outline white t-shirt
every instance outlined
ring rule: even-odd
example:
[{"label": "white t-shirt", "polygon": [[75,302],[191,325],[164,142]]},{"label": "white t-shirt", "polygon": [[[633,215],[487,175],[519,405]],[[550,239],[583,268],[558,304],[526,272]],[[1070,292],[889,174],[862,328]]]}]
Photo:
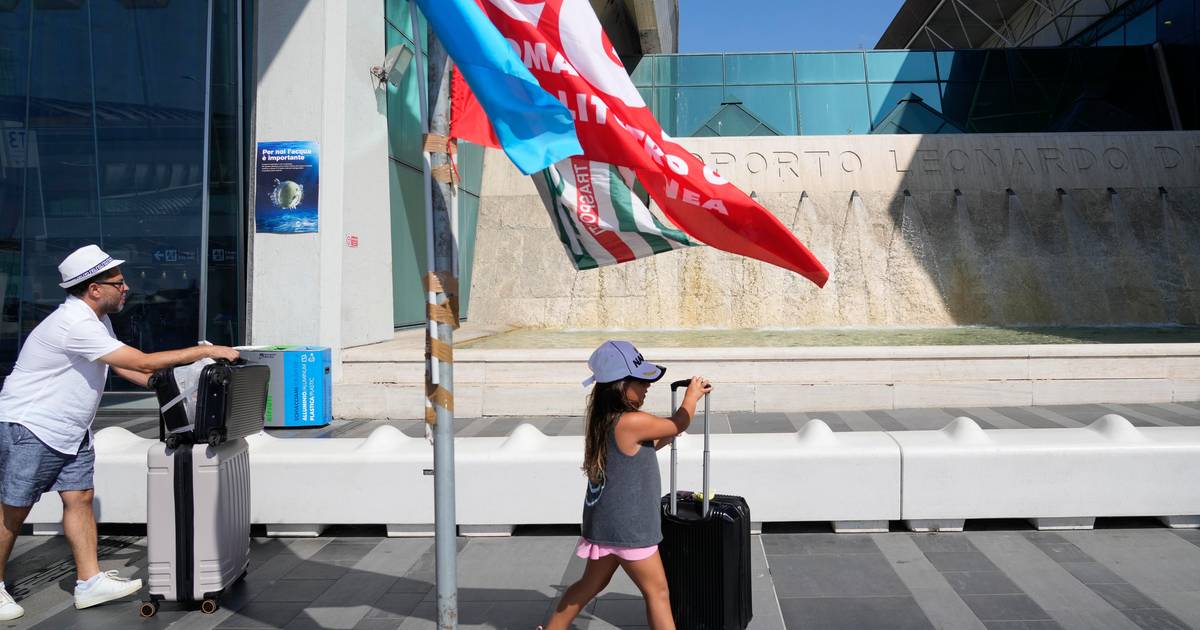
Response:
[{"label": "white t-shirt", "polygon": [[115,336],[109,316],[98,318],[90,306],[74,296],[68,296],[65,302],[33,330],[23,345],[12,373],[8,376],[0,393],[0,422],[20,423],[50,447],[65,454],[75,454],[91,427],[108,374],[108,366],[97,359],[124,346]]}]

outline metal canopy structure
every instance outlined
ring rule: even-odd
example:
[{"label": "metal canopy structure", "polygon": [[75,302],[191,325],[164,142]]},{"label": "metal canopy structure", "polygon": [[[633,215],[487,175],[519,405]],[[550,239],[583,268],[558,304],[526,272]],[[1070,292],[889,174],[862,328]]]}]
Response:
[{"label": "metal canopy structure", "polygon": [[1085,29],[1122,6],[1130,0],[906,0],[876,45],[876,49],[927,49],[1020,47],[1025,46],[1060,46]]}]

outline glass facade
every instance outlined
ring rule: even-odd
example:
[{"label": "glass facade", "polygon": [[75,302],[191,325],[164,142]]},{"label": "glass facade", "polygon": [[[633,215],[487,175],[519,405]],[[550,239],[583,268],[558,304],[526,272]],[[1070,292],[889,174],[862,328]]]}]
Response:
[{"label": "glass facade", "polygon": [[[725,135],[815,135],[881,133],[1027,132],[1170,129],[1171,124],[1153,52],[1149,46],[1111,48],[1002,49],[931,51],[886,51],[663,55],[643,57],[632,76],[666,132],[677,137]],[[915,101],[922,105],[902,115],[897,109]]]},{"label": "glass facade", "polygon": [[[417,12],[420,47],[413,41],[412,14],[416,5],[410,0],[385,0],[386,39],[384,51],[395,45],[403,44],[421,52],[410,65],[399,87],[387,84],[387,97],[392,244],[393,310],[395,327],[419,325],[425,321],[425,295],[422,279],[426,271],[426,248],[422,140],[419,81],[427,85],[427,30],[423,17]],[[463,142],[459,144],[458,167],[461,178],[458,199],[460,259],[460,316],[465,318],[468,312],[470,284],[482,172],[483,148]]]},{"label": "glass facade", "polygon": [[244,234],[240,209],[245,174],[241,43],[248,23],[240,0],[173,2],[61,1],[10,0],[0,3],[0,376],[9,372],[23,338],[64,299],[56,266],[68,252],[93,242],[125,261],[124,272],[132,287],[125,310],[113,318],[118,338],[147,352],[189,345],[204,337],[216,343],[238,343],[242,337],[244,290],[240,271]]}]

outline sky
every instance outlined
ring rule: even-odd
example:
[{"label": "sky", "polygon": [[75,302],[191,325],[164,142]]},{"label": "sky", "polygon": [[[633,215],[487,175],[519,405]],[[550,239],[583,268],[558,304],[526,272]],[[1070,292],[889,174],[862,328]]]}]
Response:
[{"label": "sky", "polygon": [[679,0],[679,53],[704,52],[790,51],[872,49],[904,0]]}]

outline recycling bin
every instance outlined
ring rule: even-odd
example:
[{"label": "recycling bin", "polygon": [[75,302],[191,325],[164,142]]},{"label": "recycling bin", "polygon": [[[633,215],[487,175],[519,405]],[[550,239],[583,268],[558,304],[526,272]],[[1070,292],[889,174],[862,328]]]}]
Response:
[{"label": "recycling bin", "polygon": [[271,372],[266,408],[265,428],[323,427],[332,422],[332,391],[331,352],[329,347],[301,345],[239,347],[242,358],[249,362],[269,365]]}]

